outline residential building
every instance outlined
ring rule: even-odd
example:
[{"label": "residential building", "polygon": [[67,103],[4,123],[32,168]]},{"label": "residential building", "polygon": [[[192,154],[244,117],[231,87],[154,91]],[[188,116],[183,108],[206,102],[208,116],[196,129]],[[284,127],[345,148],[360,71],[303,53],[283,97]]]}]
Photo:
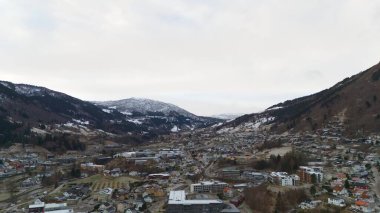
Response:
[{"label": "residential building", "polygon": [[72,208],[68,207],[66,203],[52,203],[44,204],[46,203],[39,201],[41,200],[36,200],[34,203],[34,204],[29,205],[28,212],[29,213],[74,213],[74,211]]},{"label": "residential building", "polygon": [[288,175],[288,173],[284,172],[272,172],[271,175],[272,180],[275,184],[283,186],[294,186],[299,185],[300,179],[298,175]]},{"label": "residential building", "polygon": [[171,158],[172,157],[180,157],[184,155],[182,151],[179,149],[161,149],[158,154],[158,156]]},{"label": "residential building", "polygon": [[262,173],[254,172],[243,172],[243,176],[248,179],[258,181],[265,181],[266,177],[267,176]]},{"label": "residential building", "polygon": [[351,206],[353,210],[354,209],[365,213],[375,212],[373,210],[373,206],[368,203],[368,202],[361,200],[357,200],[354,205]]},{"label": "residential building", "polygon": [[323,181],[323,168],[321,167],[311,167],[301,166],[298,171],[298,173],[297,173],[300,178],[300,181],[304,183],[312,183],[314,182],[319,183]]},{"label": "residential building", "polygon": [[333,195],[338,196],[348,196],[349,194],[347,189],[342,186],[337,186],[333,188]]},{"label": "residential building", "polygon": [[161,173],[157,174],[149,174],[148,177],[150,179],[168,179],[170,178],[170,174],[166,173]]},{"label": "residential building", "polygon": [[328,198],[328,204],[340,207],[344,207],[346,206],[345,201],[341,198],[333,197],[335,198]]},{"label": "residential building", "polygon": [[190,189],[191,193],[198,192],[222,192],[224,188],[228,186],[228,184],[223,182],[215,181],[206,181],[199,183],[195,184],[191,184],[191,185]]},{"label": "residential building", "polygon": [[105,168],[105,166],[103,165],[99,165],[92,163],[82,163],[80,166],[82,171],[95,172],[102,172]]},{"label": "residential building", "polygon": [[241,173],[241,171],[236,169],[223,169],[222,172],[222,176],[226,178],[235,178],[240,177]]}]

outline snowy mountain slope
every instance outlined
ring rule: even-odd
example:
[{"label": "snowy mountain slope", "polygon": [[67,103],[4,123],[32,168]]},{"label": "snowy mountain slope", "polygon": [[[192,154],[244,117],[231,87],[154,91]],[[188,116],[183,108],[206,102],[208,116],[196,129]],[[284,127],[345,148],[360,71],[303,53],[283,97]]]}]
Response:
[{"label": "snowy mountain slope", "polygon": [[[125,116],[117,112],[109,113],[102,112],[102,109],[89,102],[78,99],[65,94],[41,87],[23,84],[14,84],[10,82],[0,81],[0,120],[4,120],[4,126],[9,121],[16,123],[22,129],[31,128],[40,124],[48,125],[65,123],[74,120],[83,121],[87,126],[117,133],[122,133],[127,130],[130,131],[138,131],[142,127],[138,127],[132,123],[126,121],[122,123],[115,123],[114,120],[123,120]],[[0,128],[0,134],[4,134],[3,133]]]},{"label": "snowy mountain slope", "polygon": [[154,100],[139,98],[131,98],[122,100],[101,102],[94,102],[97,106],[102,107],[104,112],[117,111],[125,115],[128,121],[140,125],[144,125],[152,127],[158,127],[163,130],[171,132],[177,132],[183,130],[191,130],[212,125],[221,121],[220,119],[197,116],[179,107],[172,104]]},{"label": "snowy mountain slope", "polygon": [[212,115],[211,117],[220,119],[228,121],[232,120],[239,117],[243,115],[244,114],[219,114],[217,115]]},{"label": "snowy mountain slope", "polygon": [[[288,131],[316,131],[328,125],[343,126],[343,135],[354,136],[359,133],[369,135],[380,131],[380,111],[378,97],[380,97],[380,62],[370,68],[357,74],[343,80],[329,88],[314,94],[283,102],[270,107],[263,112],[246,115],[239,117],[234,120],[217,127],[218,131],[222,129],[233,128],[245,126],[250,123],[259,124],[253,127],[266,126],[272,130],[281,133]],[[265,118],[265,122],[260,122]]]},{"label": "snowy mountain slope", "polygon": [[[169,134],[173,132],[191,130],[214,124],[220,121],[216,119],[200,117],[194,115],[180,108],[173,105],[154,101],[144,100],[139,103],[135,102],[119,111],[116,106],[112,106],[108,107],[94,104],[65,94],[42,87],[23,84],[14,84],[10,82],[0,81],[0,146],[11,143],[18,140],[22,137],[28,138],[27,134],[34,134],[32,129],[36,130],[43,126],[48,126],[69,134],[74,134],[61,129],[69,127],[66,124],[76,124],[71,127],[79,126],[78,133],[84,132],[88,135],[92,135],[87,131],[92,131],[95,133],[101,131],[116,135],[123,136],[127,135],[148,140],[154,137],[164,134]],[[50,132],[58,132],[53,129],[49,129]],[[146,106],[146,110],[138,110],[143,108]]]},{"label": "snowy mountain slope", "polygon": [[60,96],[61,97],[65,96],[65,94],[51,90],[47,89],[48,88],[41,87],[25,84],[14,84],[10,82],[4,81],[0,81],[0,84],[3,86],[8,88],[9,89],[14,91],[20,95],[24,95],[29,97],[34,96],[42,96],[47,95],[59,97]]},{"label": "snowy mountain slope", "polygon": [[181,115],[195,119],[199,118],[195,115],[177,106],[172,104],[154,100],[141,98],[130,98],[126,99],[113,101],[98,102],[94,102],[95,104],[107,107],[112,109],[116,109],[122,113],[126,114],[136,112],[146,114],[149,112],[159,112],[165,115],[169,115],[171,112],[175,112]]}]

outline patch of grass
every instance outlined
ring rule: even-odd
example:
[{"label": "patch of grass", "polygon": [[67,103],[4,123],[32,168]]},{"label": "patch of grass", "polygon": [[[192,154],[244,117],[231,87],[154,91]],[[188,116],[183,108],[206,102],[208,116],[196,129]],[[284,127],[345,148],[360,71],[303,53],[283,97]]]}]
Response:
[{"label": "patch of grass", "polygon": [[91,183],[96,182],[102,179],[103,177],[104,179],[104,176],[99,174],[95,175],[85,178],[81,179],[79,179],[74,181],[69,183],[69,184],[72,183],[80,184],[81,183]]},{"label": "patch of grass", "polygon": [[2,201],[6,200],[10,198],[10,194],[6,192],[1,192],[0,195],[0,201]]},{"label": "patch of grass", "polygon": [[102,189],[110,187],[111,188],[119,188],[126,187],[130,183],[138,182],[139,180],[135,178],[124,176],[120,177],[116,177],[104,176],[100,174],[98,174],[83,179],[79,179],[69,183],[65,185],[68,186],[71,184],[74,184],[91,183],[91,190],[95,192]]}]

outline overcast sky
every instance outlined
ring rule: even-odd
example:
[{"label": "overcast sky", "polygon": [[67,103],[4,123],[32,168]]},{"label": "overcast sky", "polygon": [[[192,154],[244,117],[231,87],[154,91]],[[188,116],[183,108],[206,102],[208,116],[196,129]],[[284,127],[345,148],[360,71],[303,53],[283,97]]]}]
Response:
[{"label": "overcast sky", "polygon": [[20,83],[25,83],[43,86],[86,100],[107,100],[134,97],[144,97],[173,103],[199,115],[209,115],[223,113],[249,113],[264,109],[276,103],[322,90],[345,78],[372,66],[380,61],[380,1],[350,0],[280,0],[276,1],[268,0],[257,1],[251,0],[48,0],[0,0],[0,79]]}]

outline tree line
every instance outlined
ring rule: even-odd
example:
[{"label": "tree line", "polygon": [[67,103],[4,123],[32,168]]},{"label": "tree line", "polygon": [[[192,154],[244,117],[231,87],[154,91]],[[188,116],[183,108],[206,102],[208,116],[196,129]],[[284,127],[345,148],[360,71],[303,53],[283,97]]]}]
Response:
[{"label": "tree line", "polygon": [[257,169],[258,170],[273,170],[278,171],[287,172],[291,174],[296,172],[298,170],[299,166],[306,165],[309,160],[307,156],[303,153],[295,151],[294,151],[287,153],[283,156],[277,155],[278,156],[272,155],[271,155],[269,159],[265,160],[260,160],[253,162],[253,168]]}]

